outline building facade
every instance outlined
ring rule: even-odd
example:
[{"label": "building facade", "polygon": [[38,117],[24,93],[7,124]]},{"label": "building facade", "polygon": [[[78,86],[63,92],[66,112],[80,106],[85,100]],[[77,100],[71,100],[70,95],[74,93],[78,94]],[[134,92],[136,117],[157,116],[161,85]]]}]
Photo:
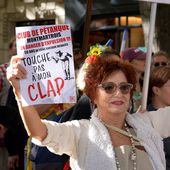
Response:
[{"label": "building facade", "polygon": [[57,0],[53,1],[49,0],[0,0],[0,63],[8,62],[9,61],[8,46],[10,39],[15,36],[15,27],[18,26],[43,25],[54,24],[61,24],[65,22],[65,17],[64,0]]},{"label": "building facade", "polygon": [[[8,46],[10,39],[15,36],[15,27],[24,26],[38,25],[59,24],[67,23],[71,24],[74,41],[79,43],[81,46],[83,39],[84,20],[86,13],[86,0],[0,0],[0,64],[9,61],[9,57]],[[144,35],[142,25],[142,21],[140,15],[138,2],[131,0],[128,1],[124,0],[115,1],[105,0],[93,0],[92,14],[91,18],[90,31],[89,44],[96,42],[100,43],[112,37],[113,41],[113,48],[119,51],[122,39],[124,29],[127,28],[128,32],[126,47],[135,46],[144,46]]]}]

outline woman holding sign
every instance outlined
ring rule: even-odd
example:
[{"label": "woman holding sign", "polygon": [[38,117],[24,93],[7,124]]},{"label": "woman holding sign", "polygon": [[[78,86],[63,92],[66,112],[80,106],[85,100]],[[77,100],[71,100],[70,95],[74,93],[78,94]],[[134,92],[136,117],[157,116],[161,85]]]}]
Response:
[{"label": "woman holding sign", "polygon": [[[12,58],[10,66],[7,71],[8,79],[12,85],[17,99],[20,110],[20,113],[28,133],[33,138],[35,143],[42,146],[47,146],[50,151],[57,154],[62,154],[64,153],[70,156],[70,165],[73,170],[101,170],[105,169],[110,170],[141,170],[145,169],[150,170],[165,170],[165,159],[163,150],[162,137],[170,136],[170,115],[169,117],[170,108],[169,107],[152,112],[146,112],[145,114],[137,113],[132,115],[128,113],[132,93],[135,89],[136,78],[134,68],[129,64],[122,61],[116,61],[114,56],[109,56],[105,54],[95,57],[90,55],[86,61],[85,88],[84,90],[86,94],[91,100],[96,107],[92,115],[90,120],[76,120],[63,123],[57,123],[50,121],[41,120],[37,112],[33,106],[22,106],[22,102],[20,100],[20,91],[19,80],[25,78],[26,78],[26,71],[18,62],[19,58],[15,56]],[[158,126],[157,121],[160,121]]]}]

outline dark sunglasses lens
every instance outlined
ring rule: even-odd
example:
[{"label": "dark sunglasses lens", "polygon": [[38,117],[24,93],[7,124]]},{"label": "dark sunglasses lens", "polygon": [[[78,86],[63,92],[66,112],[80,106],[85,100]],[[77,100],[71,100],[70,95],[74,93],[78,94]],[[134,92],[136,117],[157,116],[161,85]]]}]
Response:
[{"label": "dark sunglasses lens", "polygon": [[119,87],[122,94],[128,94],[132,88],[132,85],[130,84],[121,84],[123,85],[119,85],[121,86]]},{"label": "dark sunglasses lens", "polygon": [[102,86],[106,92],[106,93],[110,93],[109,94],[114,92],[116,88],[116,86],[112,83],[104,83],[106,84],[102,84]]},{"label": "dark sunglasses lens", "polygon": [[160,66],[160,63],[155,63],[154,66],[156,67]]},{"label": "dark sunglasses lens", "polygon": [[161,64],[162,66],[166,66],[168,64],[166,62],[162,62]]},{"label": "dark sunglasses lens", "polygon": [[[117,85],[111,82],[107,83],[103,83],[101,86],[105,91],[106,93],[111,94],[115,92],[117,88]],[[128,94],[131,90],[133,86],[132,84],[120,84],[118,87],[122,94]]]},{"label": "dark sunglasses lens", "polygon": [[158,62],[154,64],[155,67],[166,66],[169,64],[165,62]]}]

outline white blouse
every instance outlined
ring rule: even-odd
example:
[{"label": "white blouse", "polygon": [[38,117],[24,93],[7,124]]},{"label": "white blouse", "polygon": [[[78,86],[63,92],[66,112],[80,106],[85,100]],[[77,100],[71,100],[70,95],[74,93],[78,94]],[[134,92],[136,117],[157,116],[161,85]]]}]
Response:
[{"label": "white blouse", "polygon": [[[86,154],[87,148],[88,131],[90,122],[89,120],[75,120],[63,123],[57,123],[52,121],[42,120],[42,122],[46,125],[48,130],[48,134],[46,138],[41,142],[36,139],[33,139],[33,142],[38,145],[43,146],[47,146],[48,149],[52,152],[56,154],[61,155],[64,153],[70,156],[70,165],[73,170],[83,170],[85,161],[84,159]],[[134,113],[136,114],[140,117],[146,122],[156,129],[163,138],[166,137],[170,136],[170,107],[165,107],[167,108],[162,108],[156,111],[141,113]]]}]

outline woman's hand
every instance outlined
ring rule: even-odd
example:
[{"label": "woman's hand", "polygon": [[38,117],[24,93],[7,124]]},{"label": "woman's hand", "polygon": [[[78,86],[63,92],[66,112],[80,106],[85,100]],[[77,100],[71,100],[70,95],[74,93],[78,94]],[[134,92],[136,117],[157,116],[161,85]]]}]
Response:
[{"label": "woman's hand", "polygon": [[26,71],[22,65],[20,64],[22,59],[22,58],[16,55],[17,56],[13,56],[11,59],[9,67],[7,69],[7,78],[10,83],[13,87],[14,89],[16,94],[19,94],[20,93],[20,89],[19,80],[26,78]]},{"label": "woman's hand", "polygon": [[19,80],[21,80],[25,78],[27,73],[23,66],[20,64],[22,59],[21,57],[17,56],[13,56],[11,59],[10,64],[7,70],[7,78],[13,87],[14,92],[17,100],[21,117],[25,127],[28,134],[35,138],[40,140],[41,142],[47,135],[47,127],[42,123],[37,111],[32,105],[26,106],[22,106],[22,104],[20,101],[20,87]]}]

